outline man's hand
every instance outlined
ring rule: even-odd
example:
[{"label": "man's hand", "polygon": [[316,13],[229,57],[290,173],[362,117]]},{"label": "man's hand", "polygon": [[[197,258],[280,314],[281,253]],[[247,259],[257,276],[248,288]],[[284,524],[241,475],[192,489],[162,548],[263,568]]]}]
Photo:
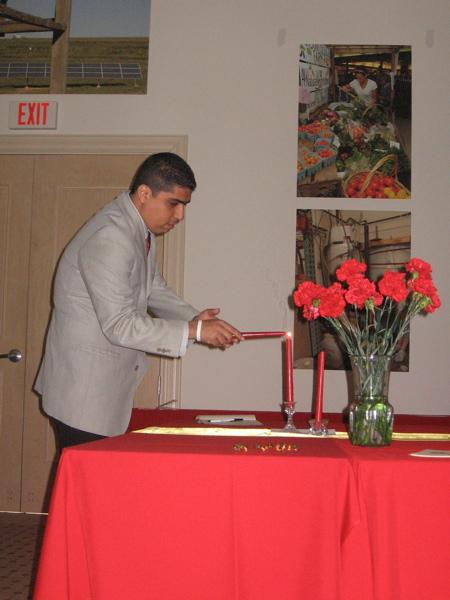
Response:
[{"label": "man's hand", "polygon": [[220,312],[220,308],[209,308],[204,310],[194,317],[194,321],[202,320],[208,320],[215,319]]},{"label": "man's hand", "polygon": [[217,316],[220,312],[220,308],[210,308],[204,310],[197,315],[193,320],[189,322],[189,339],[196,339],[197,326],[198,321],[202,321],[200,338],[200,342],[207,345],[224,349],[228,348],[244,339],[239,331],[227,322],[217,318]]}]

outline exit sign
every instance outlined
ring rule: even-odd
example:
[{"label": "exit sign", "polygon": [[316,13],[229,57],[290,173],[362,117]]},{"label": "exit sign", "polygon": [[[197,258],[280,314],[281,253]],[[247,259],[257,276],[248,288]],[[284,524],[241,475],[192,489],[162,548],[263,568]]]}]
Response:
[{"label": "exit sign", "polygon": [[57,117],[57,109],[58,103],[55,101],[15,101],[9,103],[9,129],[56,129]]}]

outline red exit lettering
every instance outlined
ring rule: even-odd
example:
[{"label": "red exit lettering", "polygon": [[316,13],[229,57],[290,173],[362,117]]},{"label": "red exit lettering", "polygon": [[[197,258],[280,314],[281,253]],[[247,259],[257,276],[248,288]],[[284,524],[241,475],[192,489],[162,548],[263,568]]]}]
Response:
[{"label": "red exit lettering", "polygon": [[17,122],[19,126],[43,126],[47,125],[48,112],[49,102],[18,102],[18,118]]}]

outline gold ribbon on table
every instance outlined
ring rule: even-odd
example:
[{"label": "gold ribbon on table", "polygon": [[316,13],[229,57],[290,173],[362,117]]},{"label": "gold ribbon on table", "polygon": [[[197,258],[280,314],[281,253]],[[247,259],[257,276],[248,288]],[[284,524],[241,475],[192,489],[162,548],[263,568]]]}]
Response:
[{"label": "gold ribbon on table", "polygon": [[398,441],[450,441],[450,433],[421,433],[393,432],[392,439]]},{"label": "gold ribbon on table", "polygon": [[[252,428],[212,427],[162,427],[153,426],[134,431],[133,433],[137,433],[169,435],[182,435],[205,436],[230,436],[253,437],[267,437],[272,435],[272,430],[263,428]],[[287,434],[291,437],[297,434]]]},{"label": "gold ribbon on table", "polygon": [[[286,437],[315,438],[320,437],[329,438],[348,439],[348,433],[337,431],[324,436],[319,436],[312,434],[306,430],[300,430],[291,432],[280,429],[250,428],[212,427],[162,427],[152,426],[137,430],[132,433],[156,434],[162,435],[214,436],[253,437]],[[392,439],[396,441],[450,441],[450,433],[413,433],[393,432]]]},{"label": "gold ribbon on table", "polygon": [[[392,440],[399,441],[450,441],[450,434],[444,433],[428,433],[398,432],[393,432],[392,436]],[[343,439],[348,439],[348,434],[345,432],[336,432],[336,437]]]}]

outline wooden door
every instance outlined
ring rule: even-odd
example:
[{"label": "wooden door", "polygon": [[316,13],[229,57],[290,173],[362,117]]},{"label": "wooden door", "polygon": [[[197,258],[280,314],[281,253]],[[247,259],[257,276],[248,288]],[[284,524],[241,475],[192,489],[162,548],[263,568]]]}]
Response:
[{"label": "wooden door", "polygon": [[[51,471],[55,463],[54,439],[46,418],[40,411],[39,398],[31,391],[38,368],[50,312],[50,291],[53,271],[59,254],[67,241],[86,219],[117,192],[127,188],[136,166],[147,156],[156,152],[174,152],[186,158],[187,136],[88,136],[40,135],[0,136],[0,355],[17,346],[25,356],[19,364],[0,359],[0,510],[45,511]],[[135,407],[180,407],[181,377],[181,361],[165,358],[152,357],[149,371],[135,397]],[[158,241],[158,258],[169,286],[182,296],[183,287],[184,228],[182,224]]]},{"label": "wooden door", "polygon": [[[21,364],[2,360],[1,370],[2,422],[0,426],[1,460],[1,509],[41,512],[46,509],[56,457],[53,432],[45,415],[41,412],[40,399],[32,390],[40,362],[51,309],[51,287],[56,263],[63,249],[72,236],[91,215],[129,185],[132,175],[142,160],[142,155],[113,156],[107,155],[45,155],[41,156],[0,157],[3,170],[0,189],[1,223],[6,235],[2,237],[3,293],[2,353],[17,345],[25,354]],[[150,368],[136,395],[136,405],[143,407],[158,406],[157,394],[160,360],[155,357],[150,362]]]},{"label": "wooden door", "polygon": [[[0,354],[7,353],[10,349],[17,348],[24,354],[26,347],[27,323],[28,270],[32,197],[33,157],[0,157]],[[23,409],[25,372],[25,360],[15,363],[1,358],[0,363],[0,510],[17,510],[20,504]]]}]

